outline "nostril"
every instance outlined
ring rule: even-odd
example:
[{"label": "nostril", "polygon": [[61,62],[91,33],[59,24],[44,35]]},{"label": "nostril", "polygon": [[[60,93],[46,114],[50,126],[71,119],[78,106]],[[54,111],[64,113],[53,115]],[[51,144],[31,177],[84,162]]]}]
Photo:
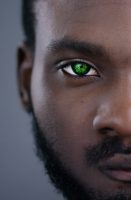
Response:
[{"label": "nostril", "polygon": [[111,136],[114,136],[115,132],[113,129],[114,128],[107,127],[99,129],[99,132],[102,134],[107,134]]}]

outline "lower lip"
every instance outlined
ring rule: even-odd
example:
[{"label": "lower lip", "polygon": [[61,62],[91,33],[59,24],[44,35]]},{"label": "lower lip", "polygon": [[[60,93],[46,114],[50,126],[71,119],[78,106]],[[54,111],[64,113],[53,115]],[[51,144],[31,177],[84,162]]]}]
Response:
[{"label": "lower lip", "polygon": [[102,170],[104,174],[108,176],[108,177],[117,181],[127,182],[131,182],[131,169],[129,170],[119,169],[115,170],[117,169],[107,169],[103,171],[104,170]]}]

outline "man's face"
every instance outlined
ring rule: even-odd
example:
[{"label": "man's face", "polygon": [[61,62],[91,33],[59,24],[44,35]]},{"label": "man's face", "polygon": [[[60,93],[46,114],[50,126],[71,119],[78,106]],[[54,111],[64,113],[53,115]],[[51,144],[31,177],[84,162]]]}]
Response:
[{"label": "man's face", "polygon": [[110,196],[115,199],[121,195],[131,198],[131,91],[131,13],[131,6],[130,1],[126,0],[115,1],[111,0],[106,1],[102,0],[84,0],[78,1],[62,0],[50,1],[39,1],[35,3],[36,23],[36,40],[31,81],[31,88],[30,92],[33,109],[34,114],[41,132],[66,171],[69,171],[71,176],[80,184],[84,191],[89,191],[89,187],[96,194],[98,194],[105,199]]}]

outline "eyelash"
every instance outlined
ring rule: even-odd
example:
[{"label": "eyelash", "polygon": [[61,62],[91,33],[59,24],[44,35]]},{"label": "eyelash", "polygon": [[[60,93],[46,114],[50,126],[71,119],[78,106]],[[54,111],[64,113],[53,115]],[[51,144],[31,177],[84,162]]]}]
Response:
[{"label": "eyelash", "polygon": [[[95,76],[99,77],[99,74],[97,70],[96,71],[96,66],[92,63],[88,61],[86,61],[82,59],[72,59],[74,60],[70,59],[72,60],[67,60],[59,62],[57,65],[58,70],[60,70],[64,73],[65,73],[70,76],[78,78],[82,78],[91,76]],[[88,72],[86,74],[82,75],[75,74],[75,72],[73,72],[72,65],[76,65],[74,64],[79,64],[88,66],[90,68]],[[90,72],[91,71],[93,72]],[[91,74],[92,73],[94,74]]]}]

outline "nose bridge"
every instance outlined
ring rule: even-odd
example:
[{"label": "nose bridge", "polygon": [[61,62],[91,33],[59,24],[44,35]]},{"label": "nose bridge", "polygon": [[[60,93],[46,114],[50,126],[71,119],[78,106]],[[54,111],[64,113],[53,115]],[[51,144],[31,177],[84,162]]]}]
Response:
[{"label": "nose bridge", "polygon": [[113,95],[110,98],[109,102],[107,101],[109,104],[112,113],[112,111],[113,111],[112,115],[122,121],[123,120],[128,120],[130,119],[131,109],[131,78],[127,75],[128,76],[124,76],[120,77],[116,84],[115,84],[113,89],[111,91],[109,95]]},{"label": "nose bridge", "polygon": [[105,91],[105,95],[101,100],[100,104],[98,107],[97,113],[95,117],[93,122],[93,126],[98,130],[112,130],[116,133],[122,134],[126,135],[125,134],[131,135],[131,89],[131,82],[130,77],[126,78],[119,79],[119,81],[111,87],[109,89],[106,93]]}]

